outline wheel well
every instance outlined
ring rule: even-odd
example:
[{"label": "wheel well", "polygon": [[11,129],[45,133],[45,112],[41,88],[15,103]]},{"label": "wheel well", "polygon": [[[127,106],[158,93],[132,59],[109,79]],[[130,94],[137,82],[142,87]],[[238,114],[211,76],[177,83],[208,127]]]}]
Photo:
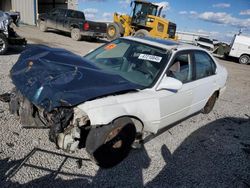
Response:
[{"label": "wheel well", "polygon": [[241,54],[240,57],[244,55],[246,55],[250,57],[250,54],[249,54],[243,53],[245,54]]},{"label": "wheel well", "polygon": [[122,117],[122,119],[125,118],[123,119],[128,119],[132,120],[136,128],[137,133],[142,133],[143,131],[144,125],[142,121],[138,118],[135,116],[121,116],[117,118],[112,121],[112,123],[113,123],[119,119],[119,121]]},{"label": "wheel well", "polygon": [[71,25],[70,27],[71,29],[78,28],[79,30],[79,26],[77,25]]},{"label": "wheel well", "polygon": [[217,91],[213,92],[215,93],[217,98],[219,98],[220,92],[218,89]]}]

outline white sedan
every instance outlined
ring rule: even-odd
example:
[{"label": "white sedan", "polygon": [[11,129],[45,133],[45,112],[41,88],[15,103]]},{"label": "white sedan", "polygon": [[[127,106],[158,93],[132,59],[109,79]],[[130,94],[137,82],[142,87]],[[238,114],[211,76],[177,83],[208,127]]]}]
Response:
[{"label": "white sedan", "polygon": [[32,126],[37,125],[50,127],[50,139],[60,148],[71,153],[78,148],[85,147],[93,160],[99,165],[106,168],[116,165],[126,157],[134,143],[140,143],[148,133],[155,134],[162,129],[197,112],[209,113],[213,108],[217,98],[221,96],[226,87],[227,73],[226,69],[222,66],[206,51],[198,47],[182,44],[172,41],[149,38],[141,38],[128,37],[117,39],[94,50],[82,58],[64,50],[39,48],[24,52],[11,70],[11,77],[15,87],[10,97],[10,111],[20,116],[21,123],[26,126]]}]

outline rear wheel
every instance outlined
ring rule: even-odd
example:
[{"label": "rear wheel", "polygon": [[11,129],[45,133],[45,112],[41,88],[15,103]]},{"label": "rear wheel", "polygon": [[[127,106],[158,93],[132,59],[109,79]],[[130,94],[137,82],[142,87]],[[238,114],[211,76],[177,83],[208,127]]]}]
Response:
[{"label": "rear wheel", "polygon": [[47,27],[45,22],[44,21],[40,21],[39,26],[40,31],[45,32],[47,31]]},{"label": "rear wheel", "polygon": [[139,29],[141,30],[136,31],[134,35],[134,36],[139,37],[144,37],[149,36],[149,32],[148,31],[144,29]]},{"label": "rear wheel", "polygon": [[5,54],[8,48],[8,44],[9,46],[8,41],[4,34],[0,34],[0,55],[1,55]]},{"label": "rear wheel", "polygon": [[81,30],[77,28],[73,28],[71,31],[71,38],[76,41],[80,41],[82,37],[80,31]]},{"label": "rear wheel", "polygon": [[202,111],[202,113],[207,114],[211,112],[215,104],[217,97],[217,93],[215,92],[209,99],[206,104]]},{"label": "rear wheel", "polygon": [[120,30],[119,26],[115,23],[112,23],[108,25],[107,32],[107,36],[108,40],[113,40],[120,37],[121,36],[120,34]]},{"label": "rear wheel", "polygon": [[94,128],[90,131],[86,141],[86,149],[89,154],[94,161],[100,166],[104,168],[109,168],[114,166],[121,162],[128,154],[135,139],[136,133],[136,129],[132,121],[128,118],[122,118],[117,120],[113,123],[109,125],[99,128]]},{"label": "rear wheel", "polygon": [[250,56],[249,56],[245,54],[243,55],[241,55],[239,59],[239,63],[242,64],[250,64]]}]

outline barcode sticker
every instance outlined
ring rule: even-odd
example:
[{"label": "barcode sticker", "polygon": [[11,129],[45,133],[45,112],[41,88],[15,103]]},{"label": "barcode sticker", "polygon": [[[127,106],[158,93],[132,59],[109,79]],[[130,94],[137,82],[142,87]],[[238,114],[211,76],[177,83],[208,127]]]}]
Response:
[{"label": "barcode sticker", "polygon": [[158,56],[151,55],[145,54],[140,54],[138,58],[139,59],[151,61],[155,62],[160,63],[162,59],[162,57]]}]

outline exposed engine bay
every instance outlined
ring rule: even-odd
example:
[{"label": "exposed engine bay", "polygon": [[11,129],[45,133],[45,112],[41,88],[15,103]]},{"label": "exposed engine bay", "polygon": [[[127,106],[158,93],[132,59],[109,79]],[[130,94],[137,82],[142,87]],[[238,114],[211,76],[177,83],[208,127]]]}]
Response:
[{"label": "exposed engine bay", "polygon": [[84,147],[84,134],[88,133],[89,127],[89,120],[87,116],[83,114],[76,108],[65,107],[61,107],[57,108],[50,112],[48,112],[42,109],[37,107],[31,103],[16,89],[13,89],[11,93],[0,95],[0,100],[4,102],[9,102],[9,107],[10,113],[15,115],[19,117],[21,125],[25,128],[50,128],[49,137],[50,141],[55,143],[57,147],[65,151],[70,153],[74,151],[79,148]]}]

